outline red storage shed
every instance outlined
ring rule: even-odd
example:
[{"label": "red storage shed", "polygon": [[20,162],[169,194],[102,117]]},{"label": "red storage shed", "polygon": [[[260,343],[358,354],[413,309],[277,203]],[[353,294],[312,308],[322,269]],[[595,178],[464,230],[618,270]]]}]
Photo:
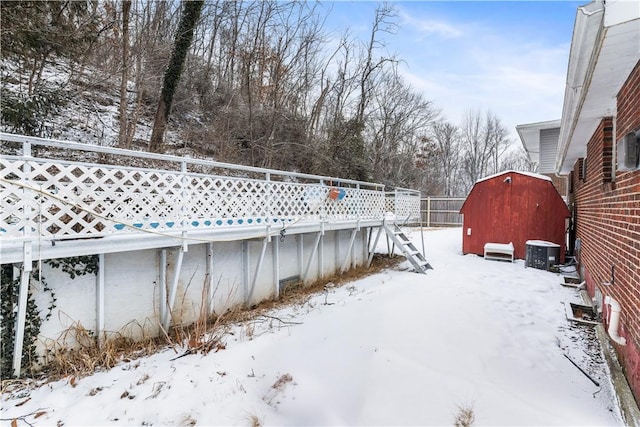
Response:
[{"label": "red storage shed", "polygon": [[473,253],[484,256],[484,243],[514,243],[514,258],[525,259],[527,240],[540,240],[552,242],[560,245],[560,262],[564,263],[566,219],[570,217],[569,209],[552,183],[551,177],[525,172],[507,171],[477,181],[462,206],[460,212],[463,216],[463,254]]}]

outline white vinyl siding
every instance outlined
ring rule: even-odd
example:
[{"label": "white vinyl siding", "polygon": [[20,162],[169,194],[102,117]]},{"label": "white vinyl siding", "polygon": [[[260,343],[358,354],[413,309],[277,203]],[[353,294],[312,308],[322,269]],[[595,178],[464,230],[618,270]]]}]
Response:
[{"label": "white vinyl siding", "polygon": [[557,148],[560,132],[560,128],[554,128],[550,129],[544,129],[540,130],[540,150],[539,167],[538,172],[542,174],[554,172],[555,161]]}]

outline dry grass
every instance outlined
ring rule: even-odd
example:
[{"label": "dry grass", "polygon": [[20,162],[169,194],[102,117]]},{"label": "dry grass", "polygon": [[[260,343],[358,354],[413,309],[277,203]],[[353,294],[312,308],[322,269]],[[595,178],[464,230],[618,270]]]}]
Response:
[{"label": "dry grass", "polygon": [[[152,354],[169,346],[178,352],[178,348],[185,349],[178,357],[196,353],[206,353],[225,349],[223,338],[232,325],[240,323],[247,323],[247,333],[252,331],[251,320],[272,310],[297,304],[306,304],[313,296],[323,293],[328,285],[339,287],[347,283],[395,266],[405,258],[376,255],[370,268],[360,267],[352,269],[344,274],[324,278],[308,285],[298,283],[286,288],[277,300],[268,300],[247,309],[237,306],[217,316],[208,315],[205,301],[195,323],[187,326],[181,325],[173,327],[168,331],[162,330],[163,335],[159,337],[144,337],[145,328],[141,325],[137,325],[143,333],[143,338],[138,340],[126,337],[124,333],[116,332],[104,337],[100,345],[95,334],[78,323],[67,329],[57,341],[47,351],[44,368],[42,374],[46,381],[68,378],[72,386],[78,378],[89,375],[100,369],[110,369],[120,362],[126,362]],[[20,383],[27,387],[31,380],[2,381],[2,390],[18,388]],[[260,420],[252,417],[252,425],[261,425]],[[130,330],[133,325],[129,325],[122,330]]]},{"label": "dry grass", "polygon": [[99,344],[93,332],[76,323],[65,331],[57,342],[74,343],[69,345],[54,344],[47,351],[45,358],[45,367],[44,371],[50,379],[56,379],[64,377],[80,377],[88,375],[101,368],[110,369],[123,360],[138,358],[153,353],[161,346],[165,346],[166,342],[161,338],[146,338],[135,340],[120,333],[114,333],[104,339],[103,343]]},{"label": "dry grass", "polygon": [[252,427],[260,427],[262,426],[262,422],[255,414],[251,414],[248,418],[249,426]]},{"label": "dry grass", "polygon": [[189,325],[180,324],[175,326],[168,332],[163,329],[162,331],[167,342],[175,347],[179,347],[186,346],[186,350],[187,354],[198,353],[208,353],[213,350],[218,351],[225,348],[222,339],[227,329],[221,326],[229,324],[229,319],[233,319],[236,315],[236,311],[240,311],[240,307],[225,312],[218,316],[210,315],[208,311],[208,297],[207,290],[203,286],[199,316],[193,324]]},{"label": "dry grass", "polygon": [[469,404],[465,404],[463,405],[458,405],[458,411],[454,419],[454,427],[471,427],[475,421],[475,416],[473,406]]}]

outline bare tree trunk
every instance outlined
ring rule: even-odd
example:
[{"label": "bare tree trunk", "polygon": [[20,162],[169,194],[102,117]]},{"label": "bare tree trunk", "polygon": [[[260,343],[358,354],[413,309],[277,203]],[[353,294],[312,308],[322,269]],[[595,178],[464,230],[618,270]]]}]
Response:
[{"label": "bare tree trunk", "polygon": [[121,75],[120,94],[119,117],[119,136],[118,140],[121,147],[129,148],[127,139],[127,106],[128,102],[127,87],[129,72],[129,63],[128,59],[129,53],[129,17],[131,5],[131,0],[124,0],[122,4],[122,61],[121,66],[122,70]]},{"label": "bare tree trunk", "polygon": [[187,54],[193,38],[194,30],[199,18],[204,2],[203,0],[193,1],[183,0],[183,7],[179,26],[176,35],[174,47],[170,61],[164,75],[163,85],[159,102],[154,121],[154,125],[149,145],[149,151],[156,152],[160,151],[164,141],[164,136],[166,129],[174,94],[177,88]]},{"label": "bare tree trunk", "polygon": [[360,87],[360,95],[357,109],[356,118],[357,122],[362,125],[364,124],[364,117],[366,108],[370,100],[371,96],[370,92],[374,86],[375,71],[381,69],[386,62],[393,62],[394,58],[381,58],[374,64],[373,57],[374,51],[380,44],[378,37],[380,32],[393,33],[397,26],[394,21],[397,15],[393,7],[386,3],[379,6],[375,12],[375,16],[368,44],[366,47],[366,59],[363,65],[359,83]]},{"label": "bare tree trunk", "polygon": [[438,122],[433,125],[433,138],[436,145],[436,157],[440,165],[442,177],[444,184],[444,194],[447,196],[452,196],[454,192],[454,177],[459,168],[460,151],[461,147],[460,134],[458,127],[448,122]]}]

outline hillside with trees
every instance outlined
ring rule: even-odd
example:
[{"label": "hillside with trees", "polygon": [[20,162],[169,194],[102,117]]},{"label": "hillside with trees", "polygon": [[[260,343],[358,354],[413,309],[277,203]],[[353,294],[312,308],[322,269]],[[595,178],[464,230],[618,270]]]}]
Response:
[{"label": "hillside with trees", "polygon": [[395,33],[400,21],[392,4],[380,4],[371,18],[366,38],[358,39],[346,27],[341,35],[330,32],[324,26],[331,11],[324,3],[265,1],[232,1],[178,2],[125,0],[117,1],[39,1],[1,2],[1,131],[120,147],[210,158],[220,161],[378,182],[388,185],[417,188],[430,195],[464,195],[478,178],[508,168],[532,170],[522,152],[511,149],[507,129],[492,111],[470,110],[459,126],[442,118],[436,105],[402,78],[397,65],[411,58],[399,58],[386,50],[384,40]]}]

